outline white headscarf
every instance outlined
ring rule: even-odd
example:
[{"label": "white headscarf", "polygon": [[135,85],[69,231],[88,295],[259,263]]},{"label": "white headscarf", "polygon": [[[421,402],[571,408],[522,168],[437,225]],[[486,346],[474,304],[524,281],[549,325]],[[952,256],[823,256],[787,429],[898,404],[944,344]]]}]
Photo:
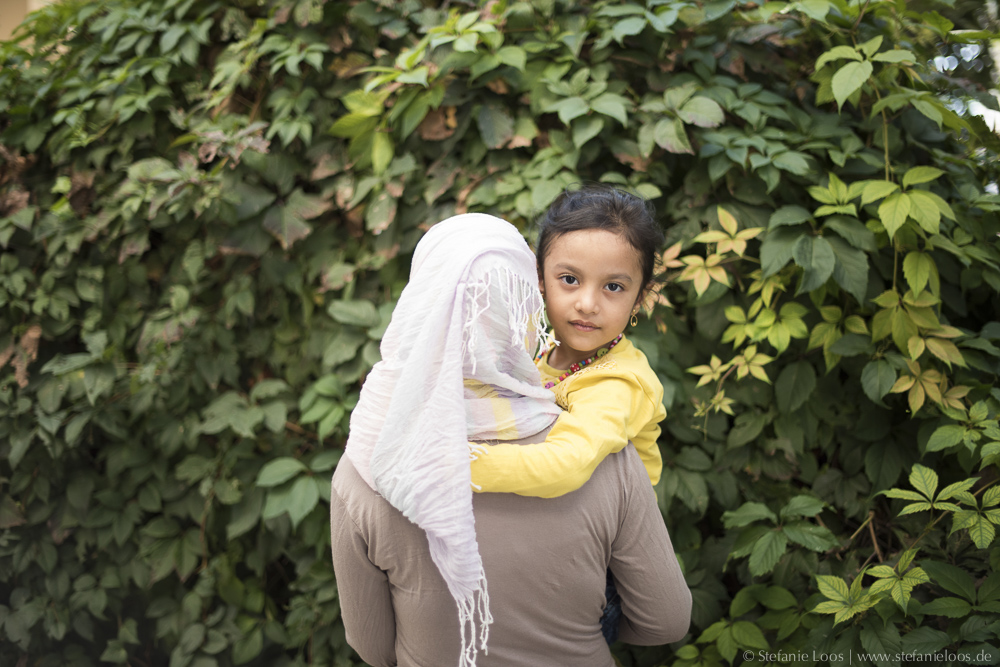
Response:
[{"label": "white headscarf", "polygon": [[[478,610],[480,648],[486,649],[490,616],[485,577],[475,535],[470,470],[470,440],[511,439],[532,435],[551,425],[560,412],[550,391],[544,389],[530,355],[536,349],[544,311],[533,255],[515,226],[485,214],[462,214],[434,225],[416,246],[409,281],[396,306],[380,347],[382,358],[368,375],[352,415],[346,452],[366,482],[427,534],[431,555],[457,604],[462,636],[459,666],[476,665],[476,616]],[[471,642],[467,639],[466,627],[471,626]]]}]

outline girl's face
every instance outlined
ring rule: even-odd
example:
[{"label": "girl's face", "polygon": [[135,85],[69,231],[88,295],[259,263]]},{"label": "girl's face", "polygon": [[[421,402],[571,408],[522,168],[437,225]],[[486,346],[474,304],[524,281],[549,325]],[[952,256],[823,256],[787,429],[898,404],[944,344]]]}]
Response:
[{"label": "girl's face", "polygon": [[560,343],[549,356],[549,364],[555,368],[564,369],[591,356],[621,333],[638,305],[643,286],[640,259],[635,249],[622,236],[603,229],[589,229],[565,233],[553,240],[543,261],[544,268],[540,286],[545,299],[548,318]]}]

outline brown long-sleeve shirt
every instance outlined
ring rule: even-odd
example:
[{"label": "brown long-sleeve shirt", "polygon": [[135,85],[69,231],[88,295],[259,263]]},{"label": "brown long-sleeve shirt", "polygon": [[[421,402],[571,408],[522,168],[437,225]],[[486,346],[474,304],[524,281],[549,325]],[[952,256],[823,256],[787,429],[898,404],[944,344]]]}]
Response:
[{"label": "brown long-sleeve shirt", "polygon": [[[505,494],[476,494],[474,500],[477,536],[487,580],[494,623],[490,626],[488,656],[480,652],[476,663],[482,667],[513,666],[611,667],[614,663],[599,627],[605,600],[606,570],[611,569],[622,601],[621,641],[652,646],[678,640],[686,634],[690,622],[691,596],[676,559],[643,464],[631,446],[605,459],[582,489],[556,498],[544,499]],[[458,663],[460,640],[456,605],[429,554],[425,533],[377,494],[360,477],[347,456],[340,462],[332,480],[331,515],[333,559],[347,640],[365,661],[376,667],[393,666],[444,667]]]}]

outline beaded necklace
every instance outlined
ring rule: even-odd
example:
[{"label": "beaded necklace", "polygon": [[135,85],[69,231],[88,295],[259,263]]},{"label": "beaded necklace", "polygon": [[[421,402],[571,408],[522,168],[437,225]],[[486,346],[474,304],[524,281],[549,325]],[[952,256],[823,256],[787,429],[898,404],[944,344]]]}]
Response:
[{"label": "beaded necklace", "polygon": [[[574,373],[589,365],[598,359],[606,355],[622,339],[624,334],[622,332],[606,346],[601,348],[592,356],[579,362],[573,364],[561,375],[556,380],[545,383],[544,388],[550,389]],[[552,347],[549,347],[539,353],[536,357],[536,361],[542,359],[551,351]]]}]

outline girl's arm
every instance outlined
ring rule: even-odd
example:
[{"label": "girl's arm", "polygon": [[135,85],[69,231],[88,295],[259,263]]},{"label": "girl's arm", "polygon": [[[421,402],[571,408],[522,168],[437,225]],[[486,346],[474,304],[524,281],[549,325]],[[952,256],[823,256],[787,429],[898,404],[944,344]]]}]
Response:
[{"label": "girl's arm", "polygon": [[583,376],[577,380],[567,396],[569,409],[560,416],[543,443],[527,445],[498,444],[490,445],[471,462],[472,482],[481,492],[509,492],[521,495],[551,498],[574,491],[587,482],[597,466],[607,455],[621,450],[643,430],[656,414],[656,406],[636,384],[620,377],[594,377],[595,382],[585,382]]}]

